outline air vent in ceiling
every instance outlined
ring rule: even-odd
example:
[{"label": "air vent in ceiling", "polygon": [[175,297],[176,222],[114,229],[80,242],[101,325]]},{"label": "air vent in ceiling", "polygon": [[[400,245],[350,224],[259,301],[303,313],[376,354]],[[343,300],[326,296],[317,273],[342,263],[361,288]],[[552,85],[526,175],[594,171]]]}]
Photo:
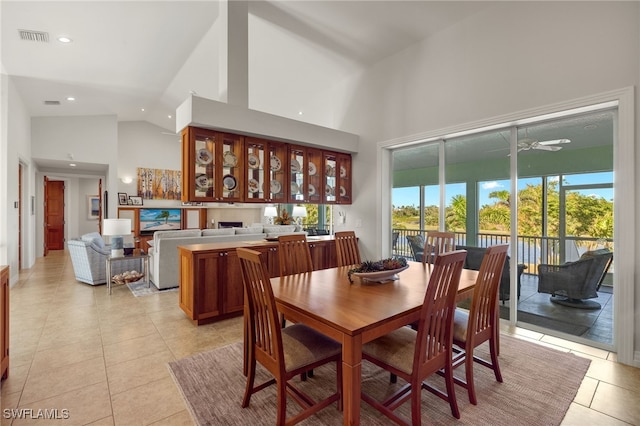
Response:
[{"label": "air vent in ceiling", "polygon": [[44,103],[46,105],[50,105],[54,106],[56,105],[60,105],[60,101],[54,100],[45,100]]},{"label": "air vent in ceiling", "polygon": [[19,32],[21,40],[40,42],[49,43],[49,35],[47,32],[27,30],[19,29]]}]

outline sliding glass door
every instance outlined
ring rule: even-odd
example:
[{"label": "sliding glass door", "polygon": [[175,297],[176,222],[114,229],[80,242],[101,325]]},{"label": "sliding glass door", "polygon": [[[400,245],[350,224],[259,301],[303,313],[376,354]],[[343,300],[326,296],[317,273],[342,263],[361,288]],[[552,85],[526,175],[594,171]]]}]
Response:
[{"label": "sliding glass door", "polygon": [[[572,293],[574,299],[595,302],[599,309],[583,309],[557,303],[558,295],[544,285],[540,286],[539,265],[551,265],[560,268],[567,262],[575,262],[597,250],[613,251],[613,136],[615,109],[595,109],[591,112],[564,116],[553,120],[529,118],[527,124],[509,123],[490,131],[468,132],[460,137],[455,135],[393,151],[393,228],[399,237],[393,253],[411,258],[412,254],[407,238],[430,229],[444,229],[456,232],[458,245],[482,247],[502,243],[511,244],[516,256],[511,263],[510,292],[500,303],[501,317],[516,321],[518,325],[607,348],[613,346],[613,264],[609,265],[596,286],[595,295],[588,293]],[[558,293],[567,295],[559,283]],[[406,194],[412,194],[411,202],[407,202]]]}]

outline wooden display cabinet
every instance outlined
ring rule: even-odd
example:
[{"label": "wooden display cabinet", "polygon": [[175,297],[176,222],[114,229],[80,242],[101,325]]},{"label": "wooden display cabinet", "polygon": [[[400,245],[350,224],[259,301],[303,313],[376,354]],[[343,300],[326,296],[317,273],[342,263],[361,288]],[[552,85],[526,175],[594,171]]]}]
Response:
[{"label": "wooden display cabinet", "polygon": [[192,127],[187,127],[182,132],[182,200],[194,202],[239,202],[244,200],[244,137],[239,135],[225,133]]},{"label": "wooden display cabinet", "polygon": [[9,344],[10,340],[9,335],[9,314],[10,310],[9,299],[9,266],[0,266],[0,375],[2,379],[6,379],[9,374]]},{"label": "wooden display cabinet", "polygon": [[350,155],[298,145],[192,127],[187,127],[182,132],[182,201],[201,202],[297,203],[326,204],[352,204],[352,176]]},{"label": "wooden display cabinet", "polygon": [[336,153],[326,151],[324,154],[324,171],[325,189],[322,204],[352,204],[352,181],[351,156],[347,154]]},{"label": "wooden display cabinet", "polygon": [[256,138],[245,137],[245,168],[246,172],[245,189],[245,202],[272,202],[281,203],[286,202],[288,188],[286,184],[288,178],[287,173],[288,168],[287,164],[287,149],[285,144]]}]

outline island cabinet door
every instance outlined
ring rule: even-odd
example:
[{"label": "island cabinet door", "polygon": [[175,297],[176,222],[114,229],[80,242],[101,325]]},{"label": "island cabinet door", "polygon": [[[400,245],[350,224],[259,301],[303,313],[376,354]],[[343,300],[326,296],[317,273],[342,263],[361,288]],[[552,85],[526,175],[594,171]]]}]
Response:
[{"label": "island cabinet door", "polygon": [[224,253],[224,268],[220,269],[219,282],[221,287],[223,304],[221,313],[226,314],[238,312],[242,312],[244,304],[244,290],[240,262],[236,250],[232,250]]},{"label": "island cabinet door", "polygon": [[277,246],[269,246],[267,247],[254,247],[255,250],[260,252],[262,255],[263,262],[265,262],[270,278],[279,277],[279,259],[278,250]]},{"label": "island cabinet door", "polygon": [[201,322],[207,319],[217,317],[223,313],[222,308],[221,297],[220,278],[224,273],[226,262],[226,252],[216,252],[194,256],[194,275],[193,279],[194,291],[193,297],[194,309],[194,316],[196,321]]},{"label": "island cabinet door", "polygon": [[325,269],[326,245],[316,242],[308,243],[313,266],[314,270]]}]

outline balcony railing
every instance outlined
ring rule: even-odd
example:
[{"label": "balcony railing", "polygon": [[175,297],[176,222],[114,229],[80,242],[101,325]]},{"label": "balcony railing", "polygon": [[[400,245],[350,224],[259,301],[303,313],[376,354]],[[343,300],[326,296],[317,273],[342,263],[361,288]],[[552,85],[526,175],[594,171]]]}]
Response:
[{"label": "balcony railing", "polygon": [[[600,247],[606,247],[612,250],[613,240],[607,239],[569,237],[565,238],[565,243],[563,248],[559,237],[527,236],[518,236],[518,262],[528,266],[524,273],[537,274],[537,265],[542,264],[559,264],[569,261],[577,260],[583,252]],[[406,237],[410,235],[420,235],[425,236],[427,230],[410,230],[397,228],[393,230],[394,242],[392,250],[393,255],[414,258]],[[498,244],[511,244],[510,234],[481,233],[476,236],[476,243],[471,245],[481,247],[486,247]],[[467,234],[462,232],[456,232],[456,245],[467,245]]]}]

